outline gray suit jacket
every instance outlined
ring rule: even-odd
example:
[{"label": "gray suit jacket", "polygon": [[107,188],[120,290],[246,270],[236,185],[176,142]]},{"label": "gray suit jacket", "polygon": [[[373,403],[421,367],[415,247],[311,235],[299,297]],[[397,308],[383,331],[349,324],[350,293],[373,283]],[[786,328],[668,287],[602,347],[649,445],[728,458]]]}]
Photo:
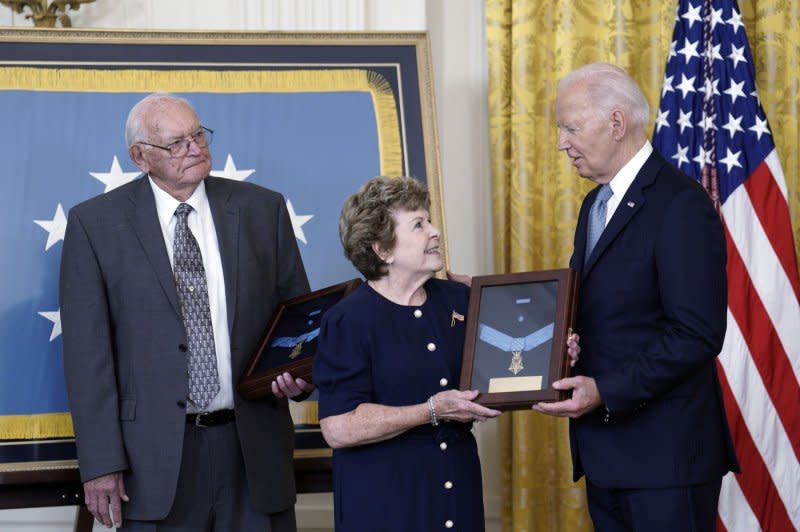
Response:
[{"label": "gray suit jacket", "polygon": [[[186,337],[170,263],[157,216],[153,194],[147,179],[143,178],[75,206],[70,210],[62,254],[60,290],[65,372],[69,402],[76,435],[81,477],[84,481],[121,470],[131,499],[123,511],[126,518],[141,520],[164,519],[174,498],[182,451],[187,383]],[[295,493],[292,459],[293,427],[286,400],[271,397],[258,401],[244,401],[234,390],[278,302],[310,290],[282,195],[252,184],[210,177],[205,182],[218,238],[224,272],[237,429],[255,509],[266,514],[284,510],[294,505]]]}]

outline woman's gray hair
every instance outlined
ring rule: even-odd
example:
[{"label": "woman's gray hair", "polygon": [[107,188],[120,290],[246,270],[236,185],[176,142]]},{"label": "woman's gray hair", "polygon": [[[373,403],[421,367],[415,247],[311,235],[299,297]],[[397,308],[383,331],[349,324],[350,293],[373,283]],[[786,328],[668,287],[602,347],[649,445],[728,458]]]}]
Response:
[{"label": "woman's gray hair", "polygon": [[558,83],[558,92],[575,83],[580,82],[586,85],[587,91],[595,108],[596,113],[602,118],[607,118],[615,108],[621,108],[635,127],[644,131],[650,120],[650,106],[639,85],[620,67],[607,63],[598,62],[586,65],[573,71],[562,78]]},{"label": "woman's gray hair", "polygon": [[419,180],[409,177],[392,177],[378,176],[369,181],[345,201],[339,219],[339,232],[345,255],[359,272],[368,280],[375,280],[387,275],[387,266],[374,250],[372,245],[377,243],[380,249],[388,251],[393,249],[396,243],[395,232],[395,225],[392,213],[399,210],[412,211],[423,209],[430,210],[430,199],[428,191]]},{"label": "woman's gray hair", "polygon": [[182,103],[192,110],[196,114],[193,107],[189,101],[184,98],[168,93],[154,93],[145,97],[135,104],[128,114],[125,129],[125,137],[126,145],[129,147],[136,143],[144,140],[142,132],[145,125],[144,123],[145,111],[152,106],[161,106],[167,104]]}]

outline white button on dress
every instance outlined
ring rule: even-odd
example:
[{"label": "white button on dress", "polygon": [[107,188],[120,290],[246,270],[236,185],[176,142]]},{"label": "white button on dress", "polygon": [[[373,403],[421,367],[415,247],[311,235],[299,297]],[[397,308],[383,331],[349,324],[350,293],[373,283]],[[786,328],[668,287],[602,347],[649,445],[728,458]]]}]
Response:
[{"label": "white button on dress", "polygon": [[452,520],[447,520],[445,523],[445,527],[449,529],[449,528],[453,528],[454,524]]},{"label": "white button on dress", "polygon": [[415,318],[421,318],[422,316],[422,311],[419,309],[415,309],[417,310],[414,310],[413,314]]},{"label": "white button on dress", "polygon": [[444,451],[447,449],[447,443],[445,442],[441,442],[440,445],[439,444],[441,450]]},{"label": "white button on dress", "polygon": [[439,382],[440,386],[443,387],[447,386],[448,384],[448,380],[445,378],[441,378]]},{"label": "white button on dress", "polygon": [[431,342],[427,344],[427,347],[428,351],[432,352],[436,350],[436,344],[432,342]]}]

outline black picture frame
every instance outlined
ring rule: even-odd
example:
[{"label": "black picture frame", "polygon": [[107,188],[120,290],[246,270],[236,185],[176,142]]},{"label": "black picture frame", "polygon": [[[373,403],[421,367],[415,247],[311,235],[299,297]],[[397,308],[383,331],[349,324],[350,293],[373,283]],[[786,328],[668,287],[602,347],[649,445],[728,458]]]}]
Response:
[{"label": "black picture frame", "polygon": [[460,382],[461,389],[477,389],[481,392],[476,401],[483,405],[501,410],[529,409],[533,403],[559,401],[566,398],[566,393],[552,388],[551,383],[570,374],[566,341],[574,326],[578,289],[578,275],[569,268],[498,275],[477,276],[473,278],[467,320],[464,356]]},{"label": "black picture frame", "polygon": [[325,312],[350,293],[362,283],[361,279],[355,278],[348,281],[331,286],[282,302],[271,319],[263,338],[259,345],[237,387],[241,395],[246,399],[253,400],[272,394],[271,384],[279,374],[287,372],[296,378],[300,378],[313,383],[312,369],[313,358],[318,349],[318,336],[321,319]]}]

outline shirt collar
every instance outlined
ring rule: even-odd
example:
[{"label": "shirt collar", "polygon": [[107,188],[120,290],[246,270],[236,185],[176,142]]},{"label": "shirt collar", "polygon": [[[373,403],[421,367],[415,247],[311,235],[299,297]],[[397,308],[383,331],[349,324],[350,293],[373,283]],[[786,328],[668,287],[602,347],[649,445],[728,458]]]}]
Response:
[{"label": "shirt collar", "polygon": [[148,174],[148,178],[154,195],[158,217],[162,227],[167,227],[174,215],[175,211],[180,203],[188,203],[196,212],[200,212],[204,205],[208,204],[204,181],[201,182],[190,197],[184,202],[179,201],[158,186]]},{"label": "shirt collar", "polygon": [[653,152],[653,146],[647,139],[644,145],[619,171],[609,183],[615,198],[622,198],[647,160]]}]

